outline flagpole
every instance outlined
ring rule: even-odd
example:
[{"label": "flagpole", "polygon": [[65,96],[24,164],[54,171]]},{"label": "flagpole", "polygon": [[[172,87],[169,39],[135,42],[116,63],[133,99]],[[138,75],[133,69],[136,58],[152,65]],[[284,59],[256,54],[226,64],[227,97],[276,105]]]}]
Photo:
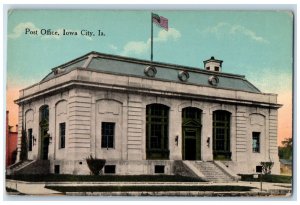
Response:
[{"label": "flagpole", "polygon": [[151,61],[153,61],[153,14],[151,11]]}]

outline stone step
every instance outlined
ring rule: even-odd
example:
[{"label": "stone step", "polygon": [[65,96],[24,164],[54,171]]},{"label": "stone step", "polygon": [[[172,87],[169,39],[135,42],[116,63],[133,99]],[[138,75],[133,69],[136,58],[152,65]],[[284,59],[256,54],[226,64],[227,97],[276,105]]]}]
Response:
[{"label": "stone step", "polygon": [[7,173],[8,175],[13,174],[48,174],[50,170],[50,161],[48,160],[39,160],[31,161],[33,160],[29,160],[23,162],[19,165],[7,171]]},{"label": "stone step", "polygon": [[195,166],[200,170],[207,179],[207,180],[217,182],[226,182],[233,181],[230,176],[229,176],[222,171],[224,170],[222,170],[218,167],[212,162],[195,162]]},{"label": "stone step", "polygon": [[8,167],[6,171],[7,171],[6,174],[9,175],[15,173],[19,170],[20,170],[25,167],[33,161],[31,160],[27,160],[19,162],[18,162],[13,165],[12,165],[9,167]]}]

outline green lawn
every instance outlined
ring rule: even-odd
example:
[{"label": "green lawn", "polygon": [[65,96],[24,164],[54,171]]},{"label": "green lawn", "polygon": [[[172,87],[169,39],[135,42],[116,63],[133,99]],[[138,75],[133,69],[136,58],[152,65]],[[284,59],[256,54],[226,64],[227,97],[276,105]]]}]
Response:
[{"label": "green lawn", "polygon": [[[279,175],[263,175],[262,181],[264,182],[281,183],[291,183],[292,177],[293,176]],[[241,180],[244,181],[255,181],[259,182],[260,180],[260,178],[253,178],[253,175],[239,175],[241,176]]]},{"label": "green lawn", "polygon": [[204,191],[225,192],[229,192],[233,191],[244,192],[249,191],[254,188],[253,187],[243,186],[216,186],[212,185],[206,186],[178,186],[174,185],[170,186],[160,186],[154,185],[156,186],[46,186],[46,188],[55,190],[61,192],[65,193],[68,192],[135,192],[139,191],[141,192],[150,191],[154,192],[161,191]]},{"label": "green lawn", "polygon": [[47,175],[24,175],[6,176],[7,179],[12,179],[25,181],[38,182],[67,182],[65,181],[76,182],[82,181],[89,182],[93,181],[100,182],[202,182],[204,181],[198,178],[188,177],[176,175],[128,175],[124,176],[120,175],[101,175],[97,176],[91,175],[61,175],[49,174]]}]

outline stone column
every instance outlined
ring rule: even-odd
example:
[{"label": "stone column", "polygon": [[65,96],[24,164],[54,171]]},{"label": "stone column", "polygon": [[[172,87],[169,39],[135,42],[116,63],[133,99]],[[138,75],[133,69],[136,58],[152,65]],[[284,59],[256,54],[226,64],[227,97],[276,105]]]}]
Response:
[{"label": "stone column", "polygon": [[212,113],[210,113],[209,108],[207,108],[203,110],[202,115],[202,123],[201,142],[201,160],[204,161],[209,161],[213,160],[213,149],[212,122]]},{"label": "stone column", "polygon": [[21,147],[22,130],[23,116],[23,110],[22,105],[19,105],[18,120],[18,132],[17,147],[17,157],[16,162],[19,162],[20,161]]},{"label": "stone column", "polygon": [[145,147],[145,143],[146,143],[144,139],[145,131],[144,127],[145,127],[146,118],[145,114],[145,110],[142,106],[142,100],[141,96],[135,95],[129,95],[128,101],[127,112],[128,110],[127,121],[127,152],[128,160],[142,160],[143,158],[143,154]]},{"label": "stone column", "polygon": [[172,160],[181,160],[182,158],[182,126],[181,111],[178,110],[178,107],[170,108],[169,119],[169,145],[170,155],[169,159]]},{"label": "stone column", "polygon": [[39,154],[40,154],[41,145],[40,132],[40,123],[39,125],[40,119],[39,119],[40,117],[39,112],[40,104],[35,104],[34,108],[33,106],[34,111],[33,126],[33,135],[35,140],[33,148],[33,158],[38,159],[40,158]]},{"label": "stone column", "polygon": [[90,144],[91,152],[92,156],[97,158],[99,156],[96,156],[96,146],[98,142],[96,140],[96,131],[97,127],[96,120],[96,114],[98,110],[97,111],[95,99],[96,98],[92,97],[91,104],[91,115],[90,130],[91,130]]},{"label": "stone column", "polygon": [[268,128],[269,144],[267,147],[270,153],[270,160],[274,162],[274,165],[272,169],[272,174],[280,174],[280,164],[278,154],[277,140],[278,120],[278,110],[276,109],[270,109],[269,112],[269,124]]},{"label": "stone column", "polygon": [[48,158],[49,160],[53,160],[55,155],[56,142],[57,138],[56,133],[56,123],[55,118],[56,114],[55,109],[55,105],[54,103],[50,103],[48,104],[49,108],[49,131],[48,131],[50,139],[48,151]]}]

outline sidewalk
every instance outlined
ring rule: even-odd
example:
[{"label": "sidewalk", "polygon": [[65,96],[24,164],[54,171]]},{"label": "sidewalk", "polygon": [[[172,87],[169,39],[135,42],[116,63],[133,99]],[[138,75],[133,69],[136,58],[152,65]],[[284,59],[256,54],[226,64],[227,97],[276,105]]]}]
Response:
[{"label": "sidewalk", "polygon": [[78,192],[69,192],[65,194],[70,195],[86,195],[109,196],[271,196],[288,196],[292,189],[291,184],[279,183],[271,183],[263,182],[263,192],[260,191],[260,182],[247,182],[243,181],[226,183],[200,182],[28,182],[12,180],[6,180],[6,187],[16,190],[21,193],[28,195],[63,195],[63,193],[49,189],[45,188],[46,184],[48,186],[142,186],[170,186],[174,185],[179,186],[212,186],[212,185],[216,186],[220,185],[221,186],[246,186],[253,187],[252,191],[244,192],[221,192],[180,191],[156,192],[92,192],[88,193]]}]

